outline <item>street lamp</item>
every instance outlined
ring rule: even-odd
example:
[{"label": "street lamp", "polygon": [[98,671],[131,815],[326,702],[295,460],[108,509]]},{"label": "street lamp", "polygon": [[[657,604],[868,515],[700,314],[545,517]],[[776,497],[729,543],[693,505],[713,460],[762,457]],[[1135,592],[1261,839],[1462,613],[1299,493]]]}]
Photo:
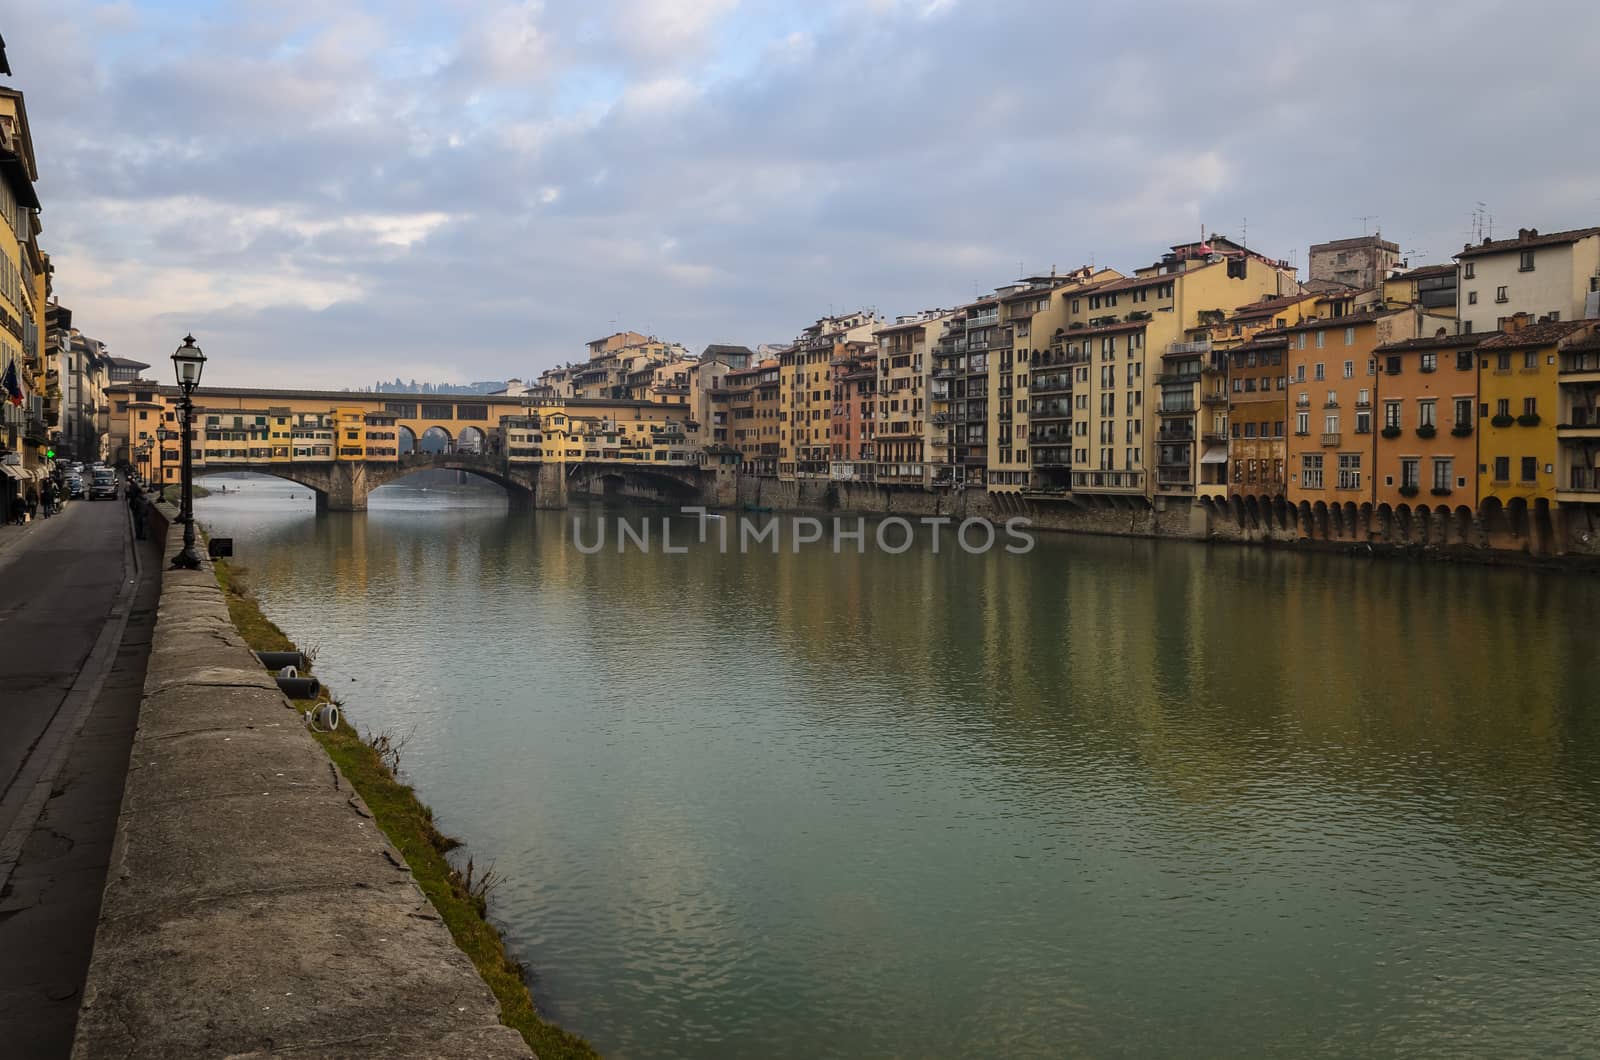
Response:
[{"label": "street lamp", "polygon": [[198,569],[202,564],[195,547],[192,486],[192,442],[191,425],[193,410],[192,394],[199,384],[206,359],[191,334],[186,336],[182,345],[172,355],[178,386],[183,390],[180,404],[182,449],[181,462],[181,496],[180,521],[184,524],[183,547],[172,559],[172,567],[176,569]]}]

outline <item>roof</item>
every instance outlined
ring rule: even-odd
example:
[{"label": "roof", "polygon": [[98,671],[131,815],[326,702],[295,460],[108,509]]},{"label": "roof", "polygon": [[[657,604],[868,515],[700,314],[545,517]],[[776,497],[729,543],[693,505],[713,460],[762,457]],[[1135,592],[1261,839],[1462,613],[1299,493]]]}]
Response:
[{"label": "roof", "polygon": [[0,172],[12,187],[14,195],[23,206],[32,209],[40,209],[40,203],[34,189],[26,161],[22,156],[10,150],[0,149]]},{"label": "roof", "polygon": [[1398,244],[1382,239],[1380,235],[1367,235],[1369,236],[1347,238],[1311,245],[1310,251],[1315,252],[1321,250],[1344,250],[1362,247],[1373,246],[1398,252]]},{"label": "roof", "polygon": [[1453,264],[1439,264],[1419,267],[1400,274],[1396,279],[1418,279],[1449,275],[1454,276],[1457,270],[1457,266]]},{"label": "roof", "polygon": [[700,360],[708,360],[717,356],[728,355],[754,357],[754,351],[745,346],[726,344],[710,344],[701,352]]},{"label": "roof", "polygon": [[1486,338],[1479,348],[1488,349],[1515,348],[1551,345],[1578,331],[1595,328],[1597,322],[1593,320],[1572,320],[1568,321],[1548,321],[1528,325],[1517,331],[1496,333]]},{"label": "roof", "polygon": [[1468,245],[1455,257],[1459,259],[1503,253],[1534,247],[1572,243],[1591,236],[1600,235],[1600,226],[1541,234],[1535,229],[1522,229],[1516,238],[1497,240],[1486,240],[1476,245]]},{"label": "roof", "polygon": [[1376,348],[1375,352],[1389,352],[1394,353],[1468,347],[1476,346],[1492,337],[1494,333],[1481,332],[1477,333],[1434,335],[1403,340],[1385,344]]},{"label": "roof", "polygon": [[1340,316],[1307,320],[1293,325],[1289,325],[1283,330],[1287,332],[1308,331],[1326,328],[1355,326],[1372,322],[1411,311],[1407,308],[1380,312],[1347,314]]},{"label": "roof", "polygon": [[1298,294],[1266,299],[1236,307],[1234,311],[1234,318],[1273,315],[1279,310],[1295,306],[1315,298],[1315,294],[1307,292]]},{"label": "roof", "polygon": [[128,358],[112,356],[110,360],[113,366],[120,368],[127,368],[142,369],[151,367],[151,365]]},{"label": "roof", "polygon": [[1199,271],[1223,263],[1217,262],[1210,262],[1193,268],[1141,277],[1130,277],[1109,281],[1096,285],[1087,285],[1079,289],[1085,293],[1106,294],[1169,283],[1187,273]]},{"label": "roof", "polygon": [[1287,346],[1289,337],[1281,331],[1257,334],[1253,339],[1238,346],[1222,351],[1229,354],[1262,349],[1274,349]]}]

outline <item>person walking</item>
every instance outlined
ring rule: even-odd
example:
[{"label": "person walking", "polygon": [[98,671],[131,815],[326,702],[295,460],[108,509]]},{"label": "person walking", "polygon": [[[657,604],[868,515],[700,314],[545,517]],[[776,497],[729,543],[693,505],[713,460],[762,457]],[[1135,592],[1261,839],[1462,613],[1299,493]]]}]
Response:
[{"label": "person walking", "polygon": [[42,485],[40,493],[40,500],[44,518],[49,518],[53,513],[54,489],[52,481],[46,478]]},{"label": "person walking", "polygon": [[39,501],[37,486],[29,485],[27,495],[27,510],[29,522],[37,517]]}]

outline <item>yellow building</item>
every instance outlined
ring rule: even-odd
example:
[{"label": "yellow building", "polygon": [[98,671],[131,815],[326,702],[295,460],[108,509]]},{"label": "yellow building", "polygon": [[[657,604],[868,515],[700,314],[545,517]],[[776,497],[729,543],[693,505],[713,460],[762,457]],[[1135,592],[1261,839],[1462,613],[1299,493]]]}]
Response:
[{"label": "yellow building", "polygon": [[[9,515],[10,498],[25,496],[24,488],[34,488],[45,473],[44,456],[53,426],[46,420],[50,384],[43,364],[46,327],[47,272],[38,244],[40,204],[34,189],[38,174],[22,92],[0,86],[0,229],[0,372],[14,390],[0,396],[0,499],[5,500]],[[59,419],[59,401],[49,402],[50,415]]]},{"label": "yellow building", "polygon": [[936,468],[944,463],[945,450],[930,443],[932,396],[936,390],[947,399],[947,385],[933,379],[933,352],[951,315],[947,311],[937,309],[899,316],[894,323],[877,329],[877,385],[875,441],[876,482],[912,485],[932,485]]},{"label": "yellow building", "polygon": [[1226,320],[1227,308],[1302,292],[1287,262],[1270,259],[1215,234],[1204,242],[1174,245],[1161,260],[1127,278],[1089,285],[1071,293],[1070,319],[1062,344],[1069,353],[1091,358],[1091,364],[1075,373],[1085,386],[1074,392],[1072,491],[1078,495],[1194,497],[1198,491],[1199,438],[1217,426],[1202,416],[1226,411],[1226,395],[1202,394],[1200,371],[1168,370],[1167,356],[1209,361],[1209,345],[1189,339],[1192,329]]},{"label": "yellow building", "polygon": [[1481,511],[1498,506],[1509,510],[1548,508],[1558,503],[1559,463],[1558,422],[1562,412],[1562,350],[1594,335],[1596,321],[1547,321],[1533,324],[1525,314],[1508,319],[1505,331],[1486,339],[1478,346],[1479,475],[1478,504]]},{"label": "yellow building", "polygon": [[780,383],[778,476],[782,479],[826,478],[830,472],[832,449],[831,413],[833,401],[832,361],[851,343],[873,343],[872,335],[883,322],[865,309],[857,313],[822,318],[804,330],[793,345],[779,355]]}]

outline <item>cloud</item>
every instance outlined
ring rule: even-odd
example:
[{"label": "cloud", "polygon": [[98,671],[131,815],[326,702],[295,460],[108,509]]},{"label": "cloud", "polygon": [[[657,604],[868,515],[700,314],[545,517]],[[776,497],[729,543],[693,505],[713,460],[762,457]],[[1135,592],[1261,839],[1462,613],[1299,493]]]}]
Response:
[{"label": "cloud", "polygon": [[[611,322],[687,343],[760,342],[793,334],[831,306],[871,304],[891,313],[959,301],[1025,271],[1092,261],[1129,270],[1200,230],[1249,231],[1250,243],[1283,258],[1379,217],[1384,233],[1437,262],[1459,248],[1471,207],[1484,200],[1506,228],[1600,224],[1593,182],[1600,142],[1579,136],[1600,81],[1584,50],[1600,22],[1592,7],[1564,2],[1505,10],[1484,0],[1437,9],[1362,0],[1332,10],[1249,2],[1098,6],[932,0],[497,2],[219,0],[196,12],[71,0],[19,0],[8,9],[7,50],[31,113],[56,291],[83,328],[130,357],[163,356],[188,327],[215,349],[218,381],[353,384],[396,373],[457,379],[530,374],[571,357]],[[1538,54],[1515,78],[1482,67],[1485,40],[1500,54]]]}]

